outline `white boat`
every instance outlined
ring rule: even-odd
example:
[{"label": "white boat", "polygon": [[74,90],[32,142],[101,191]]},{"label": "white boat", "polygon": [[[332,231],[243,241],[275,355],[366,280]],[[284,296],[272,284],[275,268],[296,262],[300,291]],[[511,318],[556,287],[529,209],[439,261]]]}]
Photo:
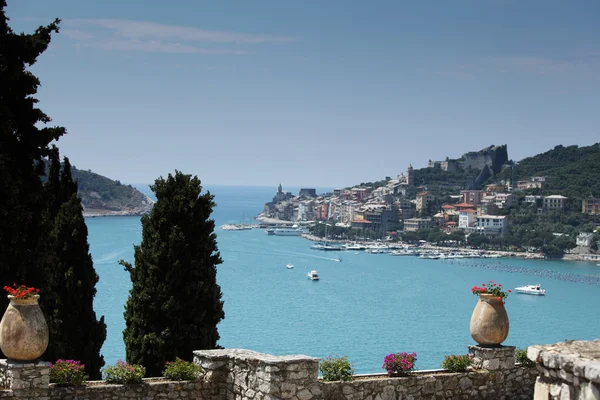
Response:
[{"label": "white boat", "polygon": [[293,264],[287,264],[286,267],[288,269],[292,269],[293,268]]},{"label": "white boat", "polygon": [[311,249],[327,251],[341,251],[342,249],[342,247],[338,245],[333,245],[326,243],[324,244],[316,244],[310,247]]},{"label": "white boat", "polygon": [[313,280],[319,280],[320,278],[318,272],[316,270],[312,270],[307,274],[308,278],[308,279]]},{"label": "white boat", "polygon": [[268,229],[266,229],[265,232],[267,235],[275,235],[275,233],[274,229],[270,228]]},{"label": "white boat", "polygon": [[290,228],[283,227],[279,228],[275,228],[272,233],[277,236],[301,236],[305,231],[304,229],[300,228],[296,225],[295,225]]},{"label": "white boat", "polygon": [[515,288],[515,292],[524,294],[539,295],[545,295],[545,289],[542,289],[540,285],[538,284],[536,285],[527,285],[520,287]]}]

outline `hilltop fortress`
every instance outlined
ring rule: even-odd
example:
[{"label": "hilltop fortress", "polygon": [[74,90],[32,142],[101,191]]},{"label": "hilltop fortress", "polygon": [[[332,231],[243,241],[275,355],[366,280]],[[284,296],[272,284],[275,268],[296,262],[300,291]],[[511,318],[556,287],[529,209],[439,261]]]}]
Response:
[{"label": "hilltop fortress", "polygon": [[458,159],[450,159],[447,157],[445,161],[435,161],[429,160],[428,164],[428,168],[440,168],[445,171],[452,172],[456,171],[459,169],[467,169],[471,168],[480,170],[484,170],[486,166],[495,174],[501,171],[503,165],[509,161],[508,158],[507,145],[502,145],[498,146],[493,145],[476,152],[468,152],[462,155],[462,157]]},{"label": "hilltop fortress", "polygon": [[492,145],[477,152],[468,152],[464,154],[458,159],[450,159],[447,157],[445,161],[435,161],[429,160],[428,164],[428,168],[438,168],[448,172],[455,172],[459,170],[477,169],[481,171],[474,184],[478,185],[499,173],[505,165],[509,164],[507,145],[502,145],[498,146]]}]

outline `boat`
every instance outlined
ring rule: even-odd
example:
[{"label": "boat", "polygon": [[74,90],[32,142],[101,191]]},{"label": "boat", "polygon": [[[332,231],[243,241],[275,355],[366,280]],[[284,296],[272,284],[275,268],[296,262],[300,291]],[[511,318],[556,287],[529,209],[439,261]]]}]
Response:
[{"label": "boat", "polygon": [[286,266],[287,269],[293,269],[293,264],[288,263]]},{"label": "boat", "polygon": [[279,228],[275,228],[272,233],[277,236],[300,236],[304,233],[305,233],[304,229],[300,228],[296,225],[295,225],[290,228],[283,227]]},{"label": "boat", "polygon": [[542,289],[540,285],[538,284],[536,285],[527,285],[520,287],[515,288],[515,292],[524,294],[539,295],[545,295],[545,289]]},{"label": "boat", "polygon": [[269,228],[271,229],[266,229],[265,232],[267,235],[275,235],[274,229]]},{"label": "boat", "polygon": [[308,279],[313,280],[319,280],[320,278],[318,272],[316,270],[312,270],[307,274],[308,278]]},{"label": "boat", "polygon": [[310,248],[315,250],[332,251],[340,251],[344,249],[341,246],[337,245],[333,245],[326,243],[324,244],[316,244],[310,247]]}]

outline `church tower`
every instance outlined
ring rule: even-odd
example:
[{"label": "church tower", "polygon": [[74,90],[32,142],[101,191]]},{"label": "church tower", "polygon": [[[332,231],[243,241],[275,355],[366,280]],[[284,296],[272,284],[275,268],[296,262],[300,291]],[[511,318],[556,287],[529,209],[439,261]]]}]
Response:
[{"label": "church tower", "polygon": [[412,164],[409,164],[407,171],[407,183],[410,187],[411,186],[414,184],[414,173],[413,169]]}]

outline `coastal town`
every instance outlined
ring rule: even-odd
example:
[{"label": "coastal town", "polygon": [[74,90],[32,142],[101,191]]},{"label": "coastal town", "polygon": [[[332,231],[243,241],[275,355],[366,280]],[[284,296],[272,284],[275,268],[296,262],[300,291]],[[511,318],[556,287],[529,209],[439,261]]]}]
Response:
[{"label": "coastal town", "polygon": [[[301,188],[297,195],[284,190],[280,183],[272,200],[265,204],[263,212],[256,219],[262,222],[280,226],[293,224],[309,227],[314,240],[356,239],[360,240],[375,239],[379,240],[412,242],[427,238],[423,233],[431,235],[435,231],[438,243],[446,236],[457,242],[498,250],[522,251],[543,256],[544,243],[530,240],[533,245],[526,245],[510,235],[520,224],[517,214],[527,212],[537,218],[560,217],[576,214],[590,221],[597,221],[600,214],[600,197],[587,197],[581,200],[580,208],[574,210],[573,201],[561,194],[543,195],[544,187],[554,178],[550,176],[532,176],[522,180],[501,180],[484,185],[481,189],[462,189],[457,187],[441,196],[415,180],[415,170],[409,164],[406,171],[393,178],[389,177],[382,181],[343,188],[338,188],[329,193],[318,195],[315,188]],[[570,232],[546,232],[563,243],[563,256],[568,259],[600,260],[597,244],[599,223],[591,223]],[[505,148],[494,146],[480,152],[468,153],[461,160],[429,161],[427,169],[449,172],[465,169],[465,162],[484,154],[476,171],[486,171],[487,176],[511,167],[507,155],[498,158],[497,152],[506,152]],[[317,229],[321,225],[330,229]],[[496,165],[499,158],[502,165]]]}]

